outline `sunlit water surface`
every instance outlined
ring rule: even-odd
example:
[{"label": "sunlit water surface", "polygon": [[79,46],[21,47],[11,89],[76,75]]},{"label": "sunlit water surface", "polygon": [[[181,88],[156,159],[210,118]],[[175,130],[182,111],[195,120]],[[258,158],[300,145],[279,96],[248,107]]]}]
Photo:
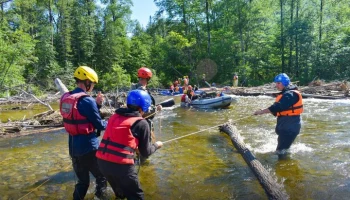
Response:
[{"label": "sunlit water surface", "polygon": [[[177,107],[165,109],[154,119],[157,139],[165,142],[164,147],[151,156],[148,162],[140,168],[139,175],[146,199],[158,200],[169,199],[267,199],[264,191],[251,171],[240,155],[234,148],[228,136],[219,132],[217,126],[231,120],[235,123],[246,144],[259,160],[285,189],[291,199],[349,199],[350,193],[350,100],[338,100],[334,101],[306,99],[301,133],[291,147],[289,158],[280,161],[274,153],[277,143],[277,137],[274,131],[276,119],[271,115],[251,116],[255,110],[269,106],[275,99],[268,97],[235,97],[237,101],[229,109],[217,110],[206,110],[184,109]],[[0,180],[0,199],[71,199],[74,186],[76,179],[73,173],[67,147],[67,133],[64,130],[46,133],[42,133],[11,139],[0,139]],[[94,178],[90,187],[86,199],[94,199]],[[111,189],[109,189],[109,198],[113,197]],[[180,97],[175,97],[178,105]],[[187,136],[179,139],[171,140],[182,136]],[[159,97],[159,101],[166,99]]]}]

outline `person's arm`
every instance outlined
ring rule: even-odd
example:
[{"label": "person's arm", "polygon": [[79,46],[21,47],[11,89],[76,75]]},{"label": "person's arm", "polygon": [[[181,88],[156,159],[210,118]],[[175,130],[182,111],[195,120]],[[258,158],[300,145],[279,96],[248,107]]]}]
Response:
[{"label": "person's arm", "polygon": [[78,103],[78,109],[79,113],[87,118],[93,125],[95,129],[101,130],[105,130],[105,129],[107,125],[107,121],[103,120],[100,115],[98,107],[96,101],[91,97],[84,97],[80,99]]},{"label": "person's arm", "polygon": [[286,110],[296,103],[299,99],[299,98],[298,94],[295,93],[291,91],[289,92],[284,93],[279,102],[276,102],[268,108],[259,110],[254,112],[254,115],[259,115],[267,113],[272,113],[272,114]]},{"label": "person's arm", "polygon": [[271,112],[268,108],[264,109],[261,109],[254,112],[254,115],[260,115],[268,113],[272,113]]},{"label": "person's arm", "polygon": [[138,148],[141,155],[146,158],[153,154],[154,152],[162,146],[162,144],[161,142],[157,142],[153,144],[152,145],[151,138],[151,133],[150,128],[146,120],[141,120],[136,122],[132,125],[131,130],[135,138],[136,138],[140,141],[139,142]]}]

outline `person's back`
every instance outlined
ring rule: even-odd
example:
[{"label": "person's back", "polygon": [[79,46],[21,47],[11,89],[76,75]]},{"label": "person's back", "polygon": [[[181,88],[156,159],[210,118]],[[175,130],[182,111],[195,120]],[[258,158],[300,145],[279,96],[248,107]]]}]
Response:
[{"label": "person's back", "polygon": [[163,145],[160,141],[156,142],[152,145],[150,128],[147,121],[143,118],[143,114],[148,112],[151,104],[151,99],[147,92],[140,90],[133,90],[128,94],[127,101],[127,108],[121,108],[117,110],[115,114],[111,116],[106,130],[97,153],[98,163],[102,172],[107,178],[116,196],[120,198],[135,199],[144,199],[144,194],[139,182],[137,172],[134,165],[135,164],[134,157],[137,149],[143,157],[147,158]]}]

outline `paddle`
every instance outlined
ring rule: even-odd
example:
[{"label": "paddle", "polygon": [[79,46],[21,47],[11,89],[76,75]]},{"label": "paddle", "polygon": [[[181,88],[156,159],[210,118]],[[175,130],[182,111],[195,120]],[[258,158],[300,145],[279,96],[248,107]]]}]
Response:
[{"label": "paddle", "polygon": [[175,103],[175,102],[173,98],[166,100],[158,104],[161,105],[163,107],[170,107],[176,104]]}]

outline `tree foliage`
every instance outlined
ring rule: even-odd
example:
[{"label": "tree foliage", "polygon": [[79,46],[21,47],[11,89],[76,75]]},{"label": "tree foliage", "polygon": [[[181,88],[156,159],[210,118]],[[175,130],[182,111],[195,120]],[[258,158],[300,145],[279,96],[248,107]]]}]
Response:
[{"label": "tree foliage", "polygon": [[0,17],[0,83],[3,88],[29,83],[47,89],[51,88],[53,78],[59,77],[70,87],[74,87],[73,72],[80,65],[88,65],[97,71],[101,80],[100,88],[104,90],[114,90],[118,87],[126,87],[137,80],[136,72],[139,67],[146,66],[152,69],[154,75],[150,87],[166,87],[174,80],[188,74],[193,82],[198,82],[198,75],[207,69],[197,69],[204,61],[209,60],[216,66],[217,73],[212,75],[208,81],[226,85],[231,83],[233,73],[239,73],[241,84],[254,85],[270,82],[275,75],[282,72],[287,73],[292,79],[305,84],[316,78],[328,80],[347,79],[350,75],[350,9],[347,1],[334,2],[323,0],[283,0],[279,1],[263,0],[155,0],[158,10],[150,19],[146,27],[142,27],[139,22],[130,20],[132,0],[13,0],[1,4]]}]

